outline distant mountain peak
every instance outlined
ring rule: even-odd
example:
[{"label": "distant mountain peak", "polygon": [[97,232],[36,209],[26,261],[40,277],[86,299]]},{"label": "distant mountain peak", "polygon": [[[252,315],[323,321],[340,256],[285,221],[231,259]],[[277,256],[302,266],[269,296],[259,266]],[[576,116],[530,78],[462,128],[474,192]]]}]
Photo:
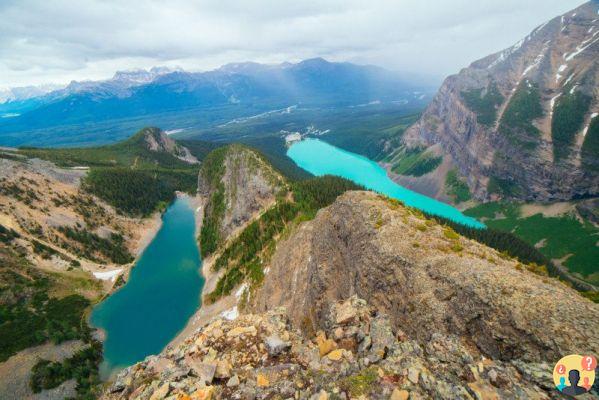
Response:
[{"label": "distant mountain peak", "polygon": [[151,82],[159,76],[175,72],[181,72],[184,70],[180,68],[172,68],[161,66],[157,67],[153,67],[148,70],[143,69],[139,69],[119,71],[116,72],[111,80],[128,81],[134,83],[147,83]]},{"label": "distant mountain peak", "polygon": [[332,63],[321,57],[313,57],[315,58],[306,59],[298,63],[298,64],[302,64],[306,65],[310,64],[315,65],[327,65]]},{"label": "distant mountain peak", "polygon": [[56,84],[43,84],[41,85],[34,85],[19,87],[14,87],[10,88],[0,89],[0,104],[10,101],[20,101],[25,100],[36,97],[42,96],[53,91],[61,89],[65,86],[64,85]]},{"label": "distant mountain peak", "polygon": [[224,65],[217,69],[217,71],[232,73],[253,72],[259,69],[266,67],[266,65],[254,62],[237,62],[235,63],[229,63]]}]

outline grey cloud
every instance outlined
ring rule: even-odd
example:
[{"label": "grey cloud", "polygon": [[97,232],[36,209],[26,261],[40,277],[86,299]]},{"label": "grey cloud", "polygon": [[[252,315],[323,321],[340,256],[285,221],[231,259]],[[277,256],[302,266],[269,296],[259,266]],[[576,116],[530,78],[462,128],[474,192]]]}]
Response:
[{"label": "grey cloud", "polygon": [[580,4],[580,0],[412,0],[317,0],[293,1],[273,0],[235,1],[231,0],[167,1],[148,0],[126,1],[100,0],[23,0],[19,1],[1,0],[0,8],[0,87],[90,78],[95,79],[111,76],[115,70],[164,65],[178,65],[191,70],[206,70],[227,62],[252,61],[267,62],[296,61],[307,57],[322,56],[332,59],[377,64],[393,69],[441,76],[455,72],[475,59],[509,46],[541,23]]}]

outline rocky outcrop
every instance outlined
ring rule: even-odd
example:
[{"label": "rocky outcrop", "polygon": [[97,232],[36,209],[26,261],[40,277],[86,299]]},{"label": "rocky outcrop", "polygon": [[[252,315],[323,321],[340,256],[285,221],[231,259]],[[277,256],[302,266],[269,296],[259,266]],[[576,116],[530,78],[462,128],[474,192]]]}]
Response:
[{"label": "rocky outcrop", "polygon": [[253,150],[242,145],[235,144],[215,150],[205,159],[199,175],[198,192],[208,200],[204,213],[204,221],[203,230],[212,229],[217,230],[218,244],[254,217],[258,213],[274,203],[276,195],[280,193],[286,186],[284,178],[260,155]]},{"label": "rocky outcrop", "polygon": [[354,297],[332,304],[323,315],[323,329],[311,336],[304,335],[289,324],[284,309],[275,309],[263,314],[243,315],[233,321],[218,317],[175,348],[169,348],[159,356],[153,356],[123,371],[102,398],[106,400],[135,399],[175,399],[180,400],[203,399],[256,399],[287,398],[319,400],[360,398],[377,399],[512,399],[531,398],[542,399],[557,398],[558,394],[553,388],[551,377],[552,366],[546,363],[506,362],[485,358],[452,335],[433,333],[429,341],[424,345],[412,339],[400,330],[393,328],[387,315],[370,306],[363,300]]},{"label": "rocky outcrop", "polygon": [[539,27],[511,48],[476,61],[456,75],[448,77],[418,122],[405,133],[402,144],[409,147],[439,145],[466,179],[471,191],[480,200],[499,197],[532,200],[565,200],[599,194],[599,157],[592,144],[597,140],[595,131],[587,135],[591,121],[599,112],[599,70],[597,62],[599,58],[599,2],[592,1]]},{"label": "rocky outcrop", "polygon": [[172,139],[163,131],[157,128],[145,128],[142,132],[146,147],[151,151],[168,153],[183,161],[192,164],[196,164],[200,162],[193,156],[187,148],[177,143]]},{"label": "rocky outcrop", "polygon": [[260,312],[281,306],[286,307],[293,325],[307,332],[325,327],[330,303],[355,295],[366,300],[376,309],[389,315],[392,327],[401,330],[425,347],[437,334],[455,336],[488,358],[495,360],[521,360],[533,362],[552,362],[564,354],[599,351],[599,334],[590,327],[599,326],[599,306],[587,300],[561,282],[529,272],[527,266],[479,243],[460,236],[448,228],[426,219],[417,212],[369,192],[348,192],[338,198],[334,204],[320,211],[315,219],[302,225],[285,240],[279,243],[265,272],[264,284],[252,295],[252,311]]}]

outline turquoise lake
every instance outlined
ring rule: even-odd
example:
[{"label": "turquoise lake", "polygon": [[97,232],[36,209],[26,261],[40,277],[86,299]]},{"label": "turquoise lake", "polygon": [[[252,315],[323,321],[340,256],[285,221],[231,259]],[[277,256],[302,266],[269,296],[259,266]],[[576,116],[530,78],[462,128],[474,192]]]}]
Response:
[{"label": "turquoise lake", "polygon": [[104,362],[101,368],[101,373],[105,378],[114,370],[128,366],[150,355],[159,353],[185,326],[188,320],[200,305],[200,295],[204,282],[199,272],[201,261],[195,237],[195,222],[194,211],[190,206],[188,198],[177,198],[163,215],[161,228],[132,269],[129,280],[125,285],[94,308],[90,321],[93,326],[104,330],[106,337],[104,344]]},{"label": "turquoise lake", "polygon": [[403,187],[390,179],[385,170],[375,162],[363,156],[343,150],[318,139],[306,139],[291,145],[286,154],[300,167],[317,176],[328,175],[334,175],[346,178],[369,189],[401,201],[407,205],[417,208],[425,212],[447,218],[459,223],[473,227],[484,228],[485,225],[473,218],[466,216],[454,207]]}]

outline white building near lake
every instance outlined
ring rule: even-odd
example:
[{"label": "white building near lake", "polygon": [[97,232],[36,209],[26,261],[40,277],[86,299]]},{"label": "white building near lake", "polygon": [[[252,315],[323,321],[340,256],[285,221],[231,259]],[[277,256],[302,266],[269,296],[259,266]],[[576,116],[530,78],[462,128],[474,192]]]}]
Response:
[{"label": "white building near lake", "polygon": [[291,133],[285,136],[285,139],[286,145],[291,145],[296,142],[302,140],[302,135],[298,132],[294,132],[296,133]]}]

